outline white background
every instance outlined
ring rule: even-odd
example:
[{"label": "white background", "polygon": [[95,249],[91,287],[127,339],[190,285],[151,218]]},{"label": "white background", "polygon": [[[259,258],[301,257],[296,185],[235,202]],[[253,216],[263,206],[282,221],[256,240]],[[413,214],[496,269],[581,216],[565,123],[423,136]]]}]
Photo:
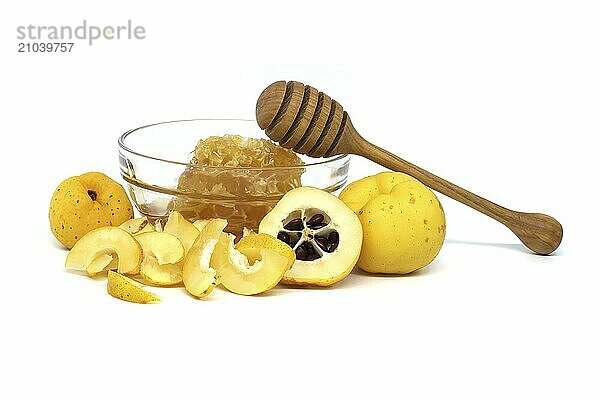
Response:
[{"label": "white background", "polygon": [[[593,142],[600,129],[600,16],[596,1],[433,1],[356,3],[316,1],[280,2],[108,2],[24,1],[1,4],[0,96],[2,109],[2,277],[0,285],[0,397],[4,399],[39,398],[79,399],[84,398],[339,398],[346,397],[423,399],[599,398],[599,265],[596,254],[600,225],[597,194],[598,148]],[[357,271],[332,289],[276,289],[264,296],[242,297],[218,289],[205,301],[194,300],[181,289],[156,289],[163,298],[161,305],[145,306],[121,302],[107,295],[104,282],[63,271],[65,253],[48,230],[47,207],[53,190],[63,178],[93,170],[103,171],[119,181],[116,142],[120,132],[155,121],[205,117],[253,117],[255,98],[268,83],[280,79],[305,81],[343,103],[358,130],[368,139],[433,172],[509,208],[552,214],[564,224],[564,242],[553,257],[540,257],[527,252],[507,228],[443,196],[447,219],[447,240],[438,258],[427,268],[405,277],[373,277]],[[76,43],[71,54],[17,54],[17,25],[79,25],[84,18],[96,25],[142,24],[147,30],[146,40]],[[351,180],[382,170],[374,164],[353,158]]]}]

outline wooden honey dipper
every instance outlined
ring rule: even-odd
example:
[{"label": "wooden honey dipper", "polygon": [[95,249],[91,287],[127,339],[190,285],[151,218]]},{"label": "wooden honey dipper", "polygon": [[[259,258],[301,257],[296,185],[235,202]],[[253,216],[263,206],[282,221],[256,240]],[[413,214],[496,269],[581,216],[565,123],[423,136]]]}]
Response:
[{"label": "wooden honey dipper", "polygon": [[468,191],[396,156],[364,139],[353,126],[349,116],[339,103],[308,85],[293,81],[277,81],[268,86],[258,98],[256,106],[256,117],[258,124],[270,138],[284,147],[312,157],[328,157],[343,154],[356,154],[367,158],[391,170],[405,173],[417,179],[427,186],[488,216],[507,226],[521,241],[526,247],[538,254],[548,255],[557,249],[562,239],[562,226],[556,219],[544,214],[519,212],[505,208]]}]

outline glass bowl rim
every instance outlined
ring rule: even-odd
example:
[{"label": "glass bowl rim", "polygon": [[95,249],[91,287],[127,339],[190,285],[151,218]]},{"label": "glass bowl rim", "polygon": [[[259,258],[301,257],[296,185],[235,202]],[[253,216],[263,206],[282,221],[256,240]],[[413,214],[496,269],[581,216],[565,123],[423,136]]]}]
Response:
[{"label": "glass bowl rim", "polygon": [[348,154],[342,154],[324,159],[320,161],[307,163],[295,166],[280,166],[258,167],[242,167],[220,166],[204,166],[187,162],[169,160],[141,153],[130,148],[124,142],[129,135],[137,131],[147,128],[160,125],[165,125],[174,123],[200,121],[228,121],[251,122],[255,122],[255,119],[229,118],[194,118],[190,119],[184,119],[165,121],[143,125],[129,130],[120,135],[118,139],[119,148],[127,152],[144,158],[167,163],[176,165],[187,166],[195,168],[223,170],[242,170],[246,171],[253,170],[287,170],[302,169],[313,166],[324,165],[340,160],[349,159]]}]

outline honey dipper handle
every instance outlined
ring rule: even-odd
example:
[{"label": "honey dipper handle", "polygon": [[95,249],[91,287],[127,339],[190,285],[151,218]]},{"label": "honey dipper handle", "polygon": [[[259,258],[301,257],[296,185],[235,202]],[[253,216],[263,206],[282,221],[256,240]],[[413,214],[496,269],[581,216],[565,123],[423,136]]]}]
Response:
[{"label": "honey dipper handle", "polygon": [[405,173],[417,179],[427,186],[488,216],[507,226],[521,241],[526,247],[536,253],[544,255],[552,253],[559,245],[562,239],[562,226],[557,220],[547,215],[536,213],[526,213],[510,210],[481,197],[402,159],[395,155],[369,142],[360,136],[353,128],[346,130],[344,143],[340,143],[339,152],[352,153],[365,157],[391,170]]}]

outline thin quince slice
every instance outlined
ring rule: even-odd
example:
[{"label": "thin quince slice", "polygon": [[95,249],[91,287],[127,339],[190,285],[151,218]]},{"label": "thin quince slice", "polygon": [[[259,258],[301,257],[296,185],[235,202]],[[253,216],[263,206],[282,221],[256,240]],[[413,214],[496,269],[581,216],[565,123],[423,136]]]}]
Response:
[{"label": "thin quince slice", "polygon": [[253,234],[243,237],[234,248],[234,235],[222,233],[211,258],[211,263],[217,270],[220,277],[220,283],[233,293],[244,295],[252,295],[261,293],[270,289],[277,285],[287,270],[296,262],[295,253],[289,246],[269,234]]},{"label": "thin quince slice", "polygon": [[188,221],[177,211],[172,211],[169,215],[168,219],[164,227],[163,231],[177,237],[183,245],[186,253],[187,254],[194,243],[200,232],[192,223]]},{"label": "thin quince slice", "polygon": [[135,236],[136,235],[148,232],[152,232],[155,231],[154,227],[149,221],[146,217],[140,217],[142,218],[130,219],[118,226]]},{"label": "thin quince slice", "polygon": [[140,273],[143,278],[154,284],[161,285],[172,285],[182,282],[182,271],[185,252],[184,248],[180,240],[176,237],[170,234],[163,232],[147,232],[136,236],[136,239],[140,244],[143,250],[144,256],[140,269]]},{"label": "thin quince slice", "polygon": [[144,304],[157,303],[161,301],[161,298],[151,292],[147,291],[136,281],[113,271],[109,270],[108,273],[107,290],[110,295],[118,299],[130,302]]},{"label": "thin quince slice", "polygon": [[200,220],[197,220],[193,222],[194,227],[200,232],[203,230],[210,221],[210,219],[204,219]]},{"label": "thin quince slice", "polygon": [[174,235],[164,232],[157,232],[147,232],[139,235],[135,238],[141,246],[145,256],[149,255],[154,257],[160,265],[164,264],[175,263],[182,261],[185,255],[185,250],[181,241]]},{"label": "thin quince slice", "polygon": [[211,264],[211,257],[217,243],[220,235],[227,225],[227,221],[223,219],[211,219],[200,233],[190,250],[185,259],[183,269],[183,282],[187,291],[194,296],[200,298],[204,297],[211,293],[214,287],[218,284],[219,278],[216,271]]},{"label": "thin quince slice", "polygon": [[96,274],[107,268],[112,268],[116,267],[119,273],[134,274],[138,274],[143,257],[142,247],[131,234],[120,228],[116,227],[101,227],[89,232],[80,239],[68,253],[65,263],[66,269],[85,270],[90,275]]},{"label": "thin quince slice", "polygon": [[161,286],[170,286],[180,284],[183,279],[183,262],[164,264],[162,265],[157,262],[156,258],[150,256],[143,261],[140,270],[140,274],[145,280],[151,284]]},{"label": "thin quince slice", "polygon": [[104,253],[106,254],[101,254],[92,259],[92,260],[87,266],[85,270],[90,275],[94,275],[104,270],[114,270],[118,268],[118,257],[114,257],[108,253]]}]

